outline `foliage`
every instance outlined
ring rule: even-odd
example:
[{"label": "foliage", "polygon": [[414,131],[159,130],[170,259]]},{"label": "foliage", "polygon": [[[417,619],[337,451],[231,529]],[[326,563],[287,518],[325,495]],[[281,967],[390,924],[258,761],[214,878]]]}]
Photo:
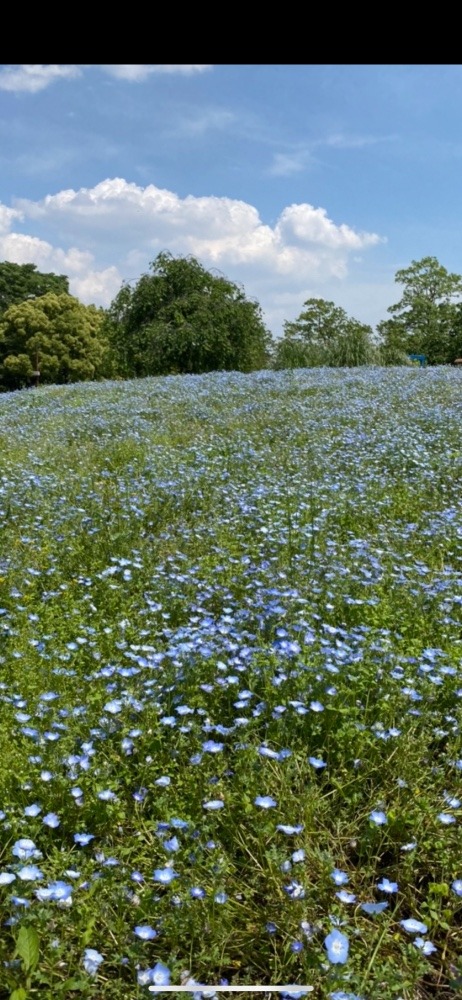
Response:
[{"label": "foliage", "polygon": [[435,257],[425,257],[396,273],[395,281],[405,287],[400,301],[387,309],[392,318],[379,324],[379,331],[383,340],[384,357],[392,356],[398,351],[426,354],[430,364],[443,364],[453,361],[462,345],[460,318],[462,309],[458,301],[462,293],[462,276],[448,272]]},{"label": "foliage", "polygon": [[35,264],[29,263],[19,265],[15,263],[5,261],[0,263],[0,315],[6,311],[11,305],[52,292],[56,294],[69,294],[69,284],[67,276],[50,273],[42,273],[38,271]]},{"label": "foliage", "polygon": [[332,302],[323,299],[311,298],[304,303],[304,309],[296,320],[284,323],[284,337],[276,344],[274,365],[277,369],[297,367],[312,367],[325,365],[339,367],[351,367],[379,363],[379,354],[374,342],[371,328],[348,316],[346,312]]},{"label": "foliage", "polygon": [[94,306],[85,306],[72,296],[50,292],[38,298],[10,306],[0,319],[0,385],[5,389],[15,389],[30,385],[34,371],[40,371],[40,381],[44,383],[61,383],[93,379],[104,373],[107,345],[102,334],[104,312]]},{"label": "foliage", "polygon": [[134,289],[125,284],[110,307],[107,327],[119,371],[126,376],[139,376],[182,373],[198,373],[216,370],[236,370],[249,371],[264,367],[268,360],[271,338],[264,325],[259,304],[247,299],[242,288],[222,276],[217,276],[207,271],[195,257],[176,257],[164,251],[151,263],[151,273],[142,275]]}]

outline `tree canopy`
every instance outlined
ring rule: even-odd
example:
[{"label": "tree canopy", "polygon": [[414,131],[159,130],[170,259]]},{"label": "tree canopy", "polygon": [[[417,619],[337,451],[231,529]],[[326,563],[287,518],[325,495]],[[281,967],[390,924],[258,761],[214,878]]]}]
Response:
[{"label": "tree canopy", "polygon": [[0,316],[12,305],[53,292],[58,295],[69,292],[69,282],[67,276],[50,273],[42,273],[38,271],[35,264],[29,263],[19,265],[15,263],[5,261],[0,263]]},{"label": "tree canopy", "polygon": [[373,341],[371,328],[348,316],[345,310],[330,301],[319,298],[310,298],[304,304],[304,308],[297,319],[284,323],[284,336],[277,344],[275,354],[275,363],[277,368],[298,367],[308,367],[321,365],[338,366],[351,366],[378,363],[378,351]]},{"label": "tree canopy", "polygon": [[453,361],[460,349],[461,342],[460,327],[462,284],[462,276],[448,272],[435,257],[425,257],[418,261],[412,261],[410,267],[396,271],[395,281],[404,286],[402,297],[398,303],[389,307],[388,311],[392,318],[381,323],[378,328],[384,343],[384,354],[393,354],[400,351],[422,353],[426,355],[430,364],[439,364]]},{"label": "tree canopy", "polygon": [[70,295],[50,293],[10,306],[0,318],[0,383],[3,388],[14,389],[29,385],[35,371],[40,371],[40,382],[45,383],[63,383],[96,378],[103,373],[108,346],[101,332],[105,313],[94,306],[86,306]]},{"label": "tree canopy", "polygon": [[110,307],[107,327],[119,371],[128,377],[184,373],[198,373],[216,370],[234,370],[249,371],[264,367],[268,362],[271,338],[263,322],[260,305],[246,298],[243,288],[224,277],[212,274],[194,257],[174,257],[170,252],[161,252],[150,265],[151,273],[142,275],[134,288],[124,285]]}]

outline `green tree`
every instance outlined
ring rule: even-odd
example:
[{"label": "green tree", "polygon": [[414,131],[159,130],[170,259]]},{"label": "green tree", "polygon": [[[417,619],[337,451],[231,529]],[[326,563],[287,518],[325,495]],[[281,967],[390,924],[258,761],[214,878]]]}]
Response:
[{"label": "green tree", "polygon": [[410,266],[397,272],[394,280],[405,287],[400,301],[388,309],[393,319],[385,321],[378,326],[382,337],[384,354],[392,356],[396,351],[426,354],[430,364],[446,363],[452,360],[457,339],[457,328],[460,309],[456,302],[462,294],[462,277],[457,274],[448,272],[435,257],[425,257],[418,261],[412,261]]},{"label": "green tree", "polygon": [[183,373],[198,373],[216,370],[233,370],[250,371],[267,366],[272,340],[263,322],[260,306],[246,297],[242,288],[222,276],[213,275],[194,257],[175,257],[168,252],[161,252],[151,264],[151,273],[142,275],[134,288],[124,285],[109,308],[107,328],[118,372],[127,376],[141,376]]},{"label": "green tree", "polygon": [[52,273],[42,273],[38,271],[35,264],[28,263],[20,265],[12,262],[5,261],[0,263],[0,315],[6,311],[11,305],[52,292],[58,294],[69,293],[69,279],[64,275],[59,275]]},{"label": "green tree", "polygon": [[284,336],[277,344],[275,350],[275,368],[323,366],[353,366],[378,363],[379,359],[378,351],[373,341],[372,329],[347,315],[346,311],[329,301],[317,298],[310,298],[304,304],[304,308],[297,319],[284,323]]},{"label": "green tree", "polygon": [[107,372],[105,368],[108,346],[102,332],[104,312],[92,305],[86,306],[68,294],[51,293],[11,306],[0,319],[0,383],[4,389],[15,389],[30,385],[33,372],[39,370],[41,383],[63,383],[97,378]]}]

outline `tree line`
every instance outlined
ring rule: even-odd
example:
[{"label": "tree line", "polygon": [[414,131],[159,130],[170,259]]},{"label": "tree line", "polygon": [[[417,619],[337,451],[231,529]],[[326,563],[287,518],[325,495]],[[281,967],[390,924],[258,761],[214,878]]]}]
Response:
[{"label": "tree line", "polygon": [[0,390],[6,391],[36,384],[63,383],[104,378],[126,378],[223,370],[251,371],[271,367],[278,369],[319,366],[397,365],[410,363],[410,354],[424,355],[429,365],[453,363],[462,353],[462,276],[448,272],[434,257],[426,257],[397,272],[395,281],[402,286],[401,300],[388,308],[389,318],[378,324],[377,331],[351,317],[333,302],[314,297],[305,301],[297,319],[285,322],[283,336],[275,341],[265,325],[259,303],[247,297],[243,288],[220,274],[206,269],[197,259],[161,252],[133,287],[125,282],[108,309],[86,306],[69,293],[68,276],[39,272],[34,264],[0,263]]}]

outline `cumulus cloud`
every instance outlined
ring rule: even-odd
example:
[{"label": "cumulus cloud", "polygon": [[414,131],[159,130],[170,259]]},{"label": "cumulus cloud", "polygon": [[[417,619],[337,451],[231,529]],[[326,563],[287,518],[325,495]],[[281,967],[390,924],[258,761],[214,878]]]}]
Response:
[{"label": "cumulus cloud", "polygon": [[[23,262],[31,260],[41,267],[69,274],[72,289],[84,300],[107,304],[118,290],[122,281],[139,277],[160,250],[168,249],[175,254],[194,254],[208,267],[212,266],[245,285],[247,293],[259,299],[270,323],[282,321],[284,307],[299,300],[291,315],[297,314],[308,295],[334,298],[324,291],[330,282],[343,282],[348,273],[349,261],[361,251],[381,243],[381,237],[377,233],[359,231],[344,222],[337,223],[328,216],[326,209],[305,203],[286,206],[273,226],[265,223],[255,206],[241,200],[224,197],[188,195],[182,198],[174,192],[151,184],[143,187],[122,178],[111,178],[89,188],[62,190],[39,201],[17,199],[11,209],[4,208],[4,225],[12,227],[19,219],[35,228],[45,239],[10,232],[0,240],[0,248],[7,259]],[[64,243],[66,233],[70,249],[62,249],[55,244]]]},{"label": "cumulus cloud", "polygon": [[0,71],[0,89],[5,91],[16,92],[36,93],[45,89],[52,83],[60,79],[73,79],[81,75],[81,67],[74,65],[34,64],[6,65]]}]

